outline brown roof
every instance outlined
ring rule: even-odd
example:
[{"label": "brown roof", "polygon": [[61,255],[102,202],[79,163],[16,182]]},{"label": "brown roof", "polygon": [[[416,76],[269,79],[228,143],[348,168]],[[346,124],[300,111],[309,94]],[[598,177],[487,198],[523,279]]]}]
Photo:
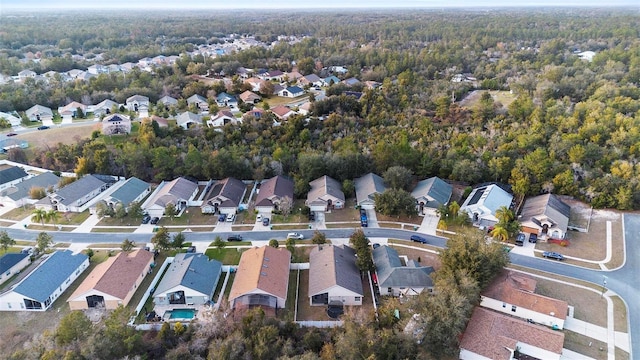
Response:
[{"label": "brown roof", "polygon": [[77,297],[81,296],[89,291],[94,290],[113,296],[119,299],[124,299],[132,288],[140,275],[148,269],[149,264],[153,258],[153,254],[145,250],[136,250],[128,253],[122,252],[117,255],[98,265],[94,269],[69,298],[71,300]]},{"label": "brown roof", "polygon": [[276,249],[270,246],[264,246],[259,248],[255,247],[243,252],[238,266],[235,278],[230,292],[229,299],[231,301],[250,292],[257,290],[267,293],[280,298],[286,299],[287,295],[289,276],[289,270],[291,255],[289,251],[283,248]]},{"label": "brown roof", "polygon": [[255,100],[260,100],[261,98],[260,96],[256,94],[251,91],[248,90],[239,95],[239,97],[240,99],[245,102],[252,102]]},{"label": "brown roof", "polygon": [[536,280],[522,274],[504,270],[494,280],[482,293],[484,296],[534,311],[540,313],[550,315],[560,319],[565,319],[567,314],[568,306],[567,302],[537,294],[535,294]]},{"label": "brown roof", "polygon": [[288,197],[293,201],[294,188],[294,184],[291,179],[281,176],[276,176],[267,180],[261,184],[259,192],[256,198],[255,206],[272,206],[275,204],[271,201],[276,197],[281,198]]},{"label": "brown roof", "polygon": [[293,112],[291,109],[283,105],[279,105],[271,109],[271,113],[272,112],[277,116],[280,118],[284,117],[285,116],[291,112]]},{"label": "brown roof", "polygon": [[518,343],[526,344],[558,354],[562,353],[564,338],[564,333],[551,330],[541,325],[529,324],[524,320],[507,316],[481,307],[476,307],[465,331],[459,348],[461,348],[494,360],[510,359],[510,352],[507,348],[515,350]]}]

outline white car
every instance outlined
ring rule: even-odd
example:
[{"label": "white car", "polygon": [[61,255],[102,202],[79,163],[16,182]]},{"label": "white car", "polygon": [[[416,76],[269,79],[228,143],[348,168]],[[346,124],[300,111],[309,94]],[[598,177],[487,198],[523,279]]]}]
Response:
[{"label": "white car", "polygon": [[296,239],[300,240],[305,238],[304,237],[302,234],[294,232],[287,234],[287,239]]},{"label": "white car", "polygon": [[227,222],[233,222],[235,220],[236,216],[235,214],[229,214],[226,219]]},{"label": "white car", "polygon": [[262,220],[262,214],[258,214],[256,217],[256,222],[261,222]]}]

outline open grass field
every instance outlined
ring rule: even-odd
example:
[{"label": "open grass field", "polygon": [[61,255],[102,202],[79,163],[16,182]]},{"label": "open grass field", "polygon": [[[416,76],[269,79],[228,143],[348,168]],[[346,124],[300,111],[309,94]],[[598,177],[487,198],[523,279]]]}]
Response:
[{"label": "open grass field", "polygon": [[55,127],[55,126],[47,130],[37,131],[17,135],[16,139],[24,140],[28,142],[31,148],[45,149],[53,146],[59,143],[68,144],[76,143],[78,139],[89,138],[94,130],[101,130],[101,122],[92,122],[84,124],[75,126]]},{"label": "open grass field", "polygon": [[470,93],[463,99],[459,103],[460,106],[469,108],[473,108],[479,101],[483,92],[488,92],[492,95],[493,101],[497,104],[501,104],[503,109],[507,109],[510,104],[516,99],[516,96],[512,94],[508,91],[480,90],[475,90]]}]

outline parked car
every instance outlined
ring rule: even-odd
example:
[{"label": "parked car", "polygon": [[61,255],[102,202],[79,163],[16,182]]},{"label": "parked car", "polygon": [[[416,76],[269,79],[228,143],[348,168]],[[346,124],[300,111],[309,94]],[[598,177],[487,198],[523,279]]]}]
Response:
[{"label": "parked car", "polygon": [[233,222],[235,220],[236,216],[235,214],[229,214],[226,219],[227,222]]},{"label": "parked car", "polygon": [[537,241],[537,234],[530,234],[529,238],[529,242],[532,243],[536,243]]},{"label": "parked car", "polygon": [[373,243],[372,247],[374,248],[372,249],[376,249],[380,247],[380,244],[378,243]]},{"label": "parked car", "polygon": [[305,238],[304,237],[302,234],[294,232],[287,234],[287,239],[296,239],[300,240]]},{"label": "parked car", "polygon": [[554,252],[547,251],[543,252],[543,257],[552,259],[559,260],[559,261],[564,260],[564,256],[562,254],[555,252]]},{"label": "parked car", "polygon": [[262,222],[263,226],[268,226],[270,223],[270,219],[265,217],[265,218],[262,219]]},{"label": "parked car", "polygon": [[38,127],[37,126],[37,130],[43,130],[50,129],[50,127],[45,125],[43,125]]},{"label": "parked car", "polygon": [[153,217],[150,221],[150,223],[155,225],[156,224],[159,222],[160,218],[158,217]]},{"label": "parked car", "polygon": [[315,221],[315,212],[311,211],[313,212],[310,212],[308,216],[310,222],[311,221]]},{"label": "parked car", "polygon": [[26,254],[32,255],[34,253],[34,249],[31,247],[26,247],[28,248],[23,248],[21,251],[21,253]]},{"label": "parked car", "polygon": [[220,214],[218,220],[220,222],[224,222],[226,220],[226,216],[228,215],[224,214]]},{"label": "parked car", "polygon": [[195,253],[196,251],[196,247],[194,246],[190,246],[188,247],[186,252],[189,253]]},{"label": "parked car", "polygon": [[516,246],[523,246],[525,238],[525,235],[523,233],[519,233],[516,238],[515,243]]},{"label": "parked car", "polygon": [[17,135],[17,133],[14,133],[12,132],[5,135],[8,137],[12,137]]},{"label": "parked car", "polygon": [[142,219],[142,224],[148,224],[151,219],[152,218],[148,215],[144,215]]},{"label": "parked car", "polygon": [[410,240],[414,242],[418,242],[423,244],[427,244],[427,242],[426,238],[422,237],[418,235],[412,235],[410,238]]},{"label": "parked car", "polygon": [[229,237],[228,235],[227,241],[242,241],[242,236],[240,235],[230,235]]},{"label": "parked car", "polygon": [[256,217],[256,222],[261,222],[263,218],[262,214],[258,214]]}]

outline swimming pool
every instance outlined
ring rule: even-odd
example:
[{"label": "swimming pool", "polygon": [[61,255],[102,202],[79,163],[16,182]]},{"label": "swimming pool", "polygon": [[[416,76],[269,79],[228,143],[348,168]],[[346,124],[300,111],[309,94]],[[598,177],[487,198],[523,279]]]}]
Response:
[{"label": "swimming pool", "polygon": [[173,320],[182,319],[190,320],[194,318],[195,316],[196,310],[194,309],[174,309],[169,312],[171,313],[170,314],[169,319]]}]

